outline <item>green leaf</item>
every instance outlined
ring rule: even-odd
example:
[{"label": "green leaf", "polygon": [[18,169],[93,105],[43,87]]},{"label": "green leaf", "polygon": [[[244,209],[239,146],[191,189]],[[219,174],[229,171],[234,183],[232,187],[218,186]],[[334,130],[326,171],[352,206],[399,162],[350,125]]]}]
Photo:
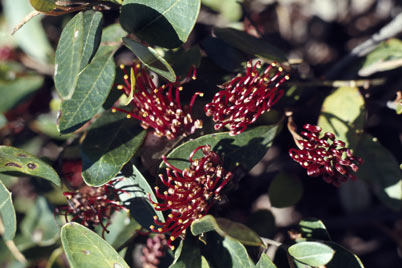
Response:
[{"label": "green leaf", "polygon": [[13,240],[15,236],[16,230],[16,216],[11,196],[11,194],[0,180],[0,215],[2,226],[4,229],[0,236],[2,236],[4,240]]},{"label": "green leaf", "polygon": [[[14,34],[13,37],[7,36],[7,39],[14,38],[23,51],[30,56],[41,63],[48,63],[53,54],[53,50],[48,40],[41,22],[42,16],[38,16],[32,19]],[[3,0],[2,3],[3,11],[5,15],[10,31],[24,19],[33,9],[28,1]]]},{"label": "green leaf", "polygon": [[107,111],[92,124],[82,144],[81,150],[82,164],[83,168],[82,175],[86,184],[93,186],[100,186],[110,181],[133,156],[140,147],[145,137],[146,133],[139,124],[137,120],[131,119],[127,119],[124,113],[114,113],[111,111]]},{"label": "green leaf", "polygon": [[113,84],[115,76],[115,65],[113,57],[113,53],[99,53],[104,51],[99,50],[92,62],[81,72],[78,78],[77,85],[71,98],[63,102],[61,108],[61,115],[59,123],[59,129],[60,133],[64,134],[72,132],[78,129],[94,116],[102,106],[108,95]]},{"label": "green leaf", "polygon": [[70,99],[78,83],[79,74],[90,61],[99,47],[101,37],[102,21],[103,15],[99,12],[87,11],[85,12],[80,12],[71,19],[64,28],[60,38],[56,52],[55,65],[55,74],[54,78],[57,91],[63,98]]},{"label": "green leaf", "polygon": [[[219,133],[206,135],[185,143],[172,150],[167,156],[169,163],[178,168],[183,169],[189,166],[188,157],[193,150],[199,146],[209,144],[213,150],[218,153],[223,157],[225,166],[228,166],[229,170],[239,165],[248,170],[254,167],[262,158],[271,146],[274,139],[277,134],[279,129],[279,125],[272,125],[270,126],[261,126],[250,129],[234,137],[229,135],[229,132],[221,132]],[[200,151],[195,154],[194,159],[200,158],[202,154]],[[163,167],[163,162],[160,166]]]},{"label": "green leaf", "polygon": [[303,186],[300,179],[292,174],[283,171],[276,175],[269,187],[268,193],[271,204],[274,207],[280,208],[292,206],[296,204],[301,198],[303,194]]},{"label": "green leaf", "polygon": [[331,239],[329,234],[325,226],[321,220],[313,218],[309,218],[302,220],[299,222],[299,226],[303,237],[308,239],[317,240],[329,240]]},{"label": "green leaf", "polygon": [[60,179],[58,175],[52,167],[47,164],[43,161],[32,155],[20,149],[14,147],[8,146],[0,146],[0,173],[11,173],[24,174],[45,179],[50,181],[60,187]]},{"label": "green leaf", "polygon": [[130,239],[132,238],[133,234],[137,231],[141,229],[140,224],[134,220],[130,219],[130,215],[125,211],[116,211],[111,218],[111,223],[108,227],[109,232],[105,234],[105,240],[110,244],[116,249],[119,248]]},{"label": "green leaf", "polygon": [[176,76],[174,71],[164,58],[157,53],[152,47],[148,47],[141,44],[128,38],[123,38],[123,41],[126,47],[128,47],[138,58],[146,67],[165,78],[171,82],[176,82]]},{"label": "green leaf", "polygon": [[42,12],[50,12],[57,8],[57,5],[55,4],[56,0],[29,0],[32,7],[36,10]]},{"label": "green leaf", "polygon": [[229,237],[225,237],[222,244],[228,251],[230,255],[232,263],[232,267],[241,268],[251,268],[256,266],[254,264],[248,255],[247,252],[246,248],[239,242]]},{"label": "green leaf", "polygon": [[321,266],[325,265],[334,257],[335,251],[330,247],[324,244],[316,242],[300,242],[288,248],[289,254],[298,261],[305,264],[312,266]]},{"label": "green leaf", "polygon": [[20,227],[23,234],[27,238],[37,244],[43,246],[51,245],[58,239],[59,235],[60,226],[56,221],[53,208],[51,208],[45,197],[40,196],[42,197],[38,197],[33,208],[29,210],[25,217],[21,223]]},{"label": "green leaf", "polygon": [[361,139],[356,150],[356,155],[363,158],[364,162],[357,172],[357,177],[369,183],[373,187],[374,192],[383,203],[394,210],[400,210],[402,207],[402,175],[397,161],[394,156],[373,137],[367,134],[364,134]]},{"label": "green leaf", "polygon": [[325,244],[331,247],[335,252],[334,256],[333,257],[329,263],[327,263],[326,268],[340,268],[338,267],[347,268],[364,268],[363,264],[359,258],[359,257],[352,253],[347,250],[338,244],[330,241],[326,242],[325,243]]},{"label": "green leaf", "polygon": [[256,265],[256,268],[276,268],[275,264],[273,263],[265,253],[262,253],[260,258]]},{"label": "green leaf", "polygon": [[64,135],[60,134],[57,128],[57,115],[54,111],[50,113],[44,114],[40,114],[36,119],[29,124],[30,128],[34,131],[41,134],[45,135],[54,139],[61,140],[66,140],[69,138],[74,137],[74,134],[68,134]]},{"label": "green leaf", "polygon": [[[130,213],[135,220],[143,227],[148,229],[150,225],[155,225],[153,217],[157,214],[159,221],[164,222],[164,218],[161,211],[156,211],[148,199],[148,194],[154,202],[157,202],[157,199],[154,194],[151,187],[147,181],[135,165],[130,166],[125,166],[128,168],[123,169],[122,173],[115,178],[119,180],[114,187],[119,188],[125,191],[119,194],[120,200],[130,209]],[[131,166],[133,170],[128,170]]]},{"label": "green leaf", "polygon": [[368,54],[366,57],[362,67],[361,68],[358,73],[361,76],[369,76],[375,73],[380,72],[386,71],[398,68],[402,66],[402,41],[398,39],[390,39],[379,44],[378,47]]},{"label": "green leaf", "polygon": [[277,48],[272,45],[268,42],[250,35],[245,32],[241,31],[231,28],[215,28],[214,31],[216,37],[224,41],[228,44],[238,49],[247,54],[264,59],[270,61],[274,61],[283,62],[287,61],[287,59],[284,52]]},{"label": "green leaf", "polygon": [[133,33],[141,39],[152,45],[157,45],[162,47],[171,48],[179,47],[186,41],[192,30],[197,19],[200,8],[200,0],[166,0],[162,1],[156,0],[125,0],[122,7],[120,19],[120,23],[126,31]]},{"label": "green leaf", "polygon": [[345,142],[348,148],[355,149],[359,141],[360,137],[358,133],[362,132],[364,121],[364,100],[358,89],[353,87],[340,87],[326,98],[322,106],[321,112],[319,117],[318,124],[322,129],[322,133],[329,132],[334,133],[337,139]]},{"label": "green leaf", "polygon": [[253,246],[264,246],[264,245],[260,237],[254,231],[250,229],[246,226],[240,223],[233,222],[227,219],[223,218],[215,218],[211,215],[207,215],[195,221],[191,225],[191,231],[193,235],[197,235],[214,230],[223,237],[230,237],[246,245]]},{"label": "green leaf", "polygon": [[28,98],[34,92],[39,89],[42,85],[44,80],[43,77],[35,75],[20,75],[13,80],[0,80],[0,92],[7,93],[2,95],[2,98],[0,98],[0,114],[14,108],[19,104]]},{"label": "green leaf", "polygon": [[200,251],[197,240],[193,237],[189,234],[183,241],[182,239],[178,247],[175,252],[174,259],[173,263],[168,267],[170,268],[189,268],[187,267],[196,268],[201,268],[202,261]]},{"label": "green leaf", "polygon": [[77,223],[72,222],[64,225],[61,230],[61,240],[65,254],[69,263],[72,268],[100,267],[105,268],[129,268],[129,267],[122,257],[105,241],[95,233],[87,228]]}]

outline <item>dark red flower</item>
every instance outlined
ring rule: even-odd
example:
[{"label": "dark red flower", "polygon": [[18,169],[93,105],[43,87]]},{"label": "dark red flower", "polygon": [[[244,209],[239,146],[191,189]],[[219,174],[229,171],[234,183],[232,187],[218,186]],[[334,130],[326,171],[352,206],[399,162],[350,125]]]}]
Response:
[{"label": "dark red flower", "polygon": [[[124,190],[114,188],[116,181],[115,179],[100,187],[95,187],[85,186],[74,192],[63,192],[67,199],[68,205],[57,208],[56,211],[60,214],[65,216],[66,222],[70,221],[74,221],[92,229],[100,224],[103,230],[102,235],[103,237],[105,232],[108,232],[107,228],[110,223],[110,218],[113,212],[125,209],[121,204],[120,206],[119,193]],[[70,215],[71,219],[68,219]]]},{"label": "dark red flower", "polygon": [[133,65],[130,69],[130,75],[125,69],[124,65],[119,66],[125,73],[124,78],[125,84],[116,86],[119,90],[123,90],[128,97],[133,107],[131,112],[118,108],[113,108],[113,112],[117,110],[126,113],[128,118],[132,117],[141,121],[141,125],[144,129],[153,128],[156,135],[160,137],[164,136],[170,140],[182,135],[186,136],[195,132],[196,129],[202,128],[202,120],[193,120],[192,113],[192,108],[197,96],[203,96],[202,92],[196,92],[193,96],[188,106],[181,105],[179,92],[184,88],[181,85],[192,78],[195,79],[195,69],[189,72],[188,76],[183,81],[179,81],[172,83],[168,83],[158,87],[154,83],[151,76],[139,63]]},{"label": "dark red flower", "polygon": [[335,139],[335,135],[327,131],[322,138],[318,137],[321,131],[321,127],[307,124],[303,127],[309,132],[304,131],[300,133],[307,139],[297,141],[302,148],[301,150],[293,148],[289,150],[290,157],[307,170],[307,174],[314,177],[322,175],[325,182],[338,186],[349,179],[355,180],[356,176],[351,172],[356,172],[363,161],[361,158],[353,156],[352,151],[345,147],[345,142]]},{"label": "dark red flower", "polygon": [[[166,157],[163,156],[163,161],[169,167],[166,168],[167,178],[160,174],[160,180],[168,189],[162,193],[159,192],[159,188],[155,186],[156,195],[159,199],[163,200],[162,203],[156,203],[151,200],[156,210],[161,211],[171,210],[165,223],[159,222],[155,215],[155,224],[161,226],[159,229],[154,226],[150,226],[151,230],[161,233],[167,232],[171,232],[168,243],[172,248],[171,242],[181,235],[185,230],[194,220],[198,219],[207,214],[214,201],[220,199],[220,192],[233,176],[231,172],[226,172],[222,166],[221,160],[218,154],[212,151],[210,145],[204,145],[196,148],[189,156],[190,167],[183,170],[178,169],[167,162]],[[202,158],[193,160],[194,155],[200,150],[204,153]]]},{"label": "dark red flower", "polygon": [[236,135],[241,133],[263,113],[269,111],[272,107],[283,95],[284,91],[278,88],[284,81],[289,79],[289,75],[284,75],[283,67],[279,67],[274,63],[270,64],[261,74],[262,66],[260,61],[252,65],[251,61],[247,63],[246,75],[239,74],[230,81],[221,86],[222,90],[216,93],[211,103],[205,105],[205,111],[207,116],[212,116],[213,121],[216,122],[215,129],[219,129],[228,124],[230,131],[230,135]]}]

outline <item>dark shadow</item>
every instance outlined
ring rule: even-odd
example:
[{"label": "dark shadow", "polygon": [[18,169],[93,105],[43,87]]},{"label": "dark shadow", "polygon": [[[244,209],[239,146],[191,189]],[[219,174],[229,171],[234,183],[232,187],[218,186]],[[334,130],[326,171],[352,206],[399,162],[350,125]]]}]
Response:
[{"label": "dark shadow", "polygon": [[155,226],[154,220],[153,218],[156,214],[153,208],[146,197],[135,197],[131,199],[130,199],[125,202],[130,211],[130,215],[143,227],[149,230],[149,226],[153,225]]},{"label": "dark shadow", "polygon": [[233,267],[232,259],[229,252],[223,245],[223,238],[214,231],[204,233],[204,240],[206,237],[207,246],[201,246],[201,253],[210,263],[211,267],[222,268]]},{"label": "dark shadow", "polygon": [[155,10],[142,4],[131,4],[123,5],[120,18],[120,22],[123,28],[127,31],[134,34],[144,41],[152,45],[161,46],[167,48],[175,48],[181,46],[183,43],[170,23],[162,14]]}]

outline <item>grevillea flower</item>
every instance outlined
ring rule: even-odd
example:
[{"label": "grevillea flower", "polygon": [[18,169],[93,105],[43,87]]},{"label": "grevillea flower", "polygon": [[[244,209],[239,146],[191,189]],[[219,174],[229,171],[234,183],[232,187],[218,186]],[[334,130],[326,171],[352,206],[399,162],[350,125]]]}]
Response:
[{"label": "grevillea flower", "polygon": [[114,186],[117,180],[113,180],[100,187],[95,187],[85,186],[74,192],[64,192],[64,195],[67,199],[68,205],[57,208],[55,211],[64,216],[67,223],[69,220],[69,216],[71,216],[71,220],[80,223],[85,226],[92,229],[97,225],[101,225],[102,229],[103,229],[102,234],[103,237],[105,232],[108,232],[107,228],[110,223],[110,218],[113,212],[125,209],[121,204],[120,206],[119,193],[124,190],[114,188]]},{"label": "grevillea flower", "polygon": [[179,92],[184,88],[181,85],[191,79],[196,79],[195,69],[191,70],[184,80],[165,84],[159,87],[153,83],[152,76],[138,63],[130,67],[130,74],[125,70],[125,66],[121,64],[120,68],[124,71],[124,84],[116,87],[124,91],[133,107],[132,111],[128,111],[118,108],[113,108],[113,111],[120,111],[126,113],[128,118],[132,117],[141,121],[141,125],[144,129],[153,128],[155,135],[160,137],[164,136],[170,140],[174,139],[181,135],[185,136],[194,133],[196,129],[202,128],[202,121],[193,119],[192,114],[192,110],[196,97],[204,94],[200,92],[196,92],[193,96],[188,106],[181,105]]},{"label": "grevillea flower", "polygon": [[157,234],[152,237],[150,237],[146,240],[146,244],[142,250],[141,263],[142,261],[143,268],[157,268],[160,263],[160,259],[165,255],[167,247],[167,241],[164,235],[158,234]]},{"label": "grevillea flower", "polygon": [[314,177],[318,176],[322,176],[325,182],[338,186],[349,179],[356,180],[356,176],[350,172],[356,172],[363,161],[361,158],[353,156],[351,150],[345,147],[345,142],[335,139],[335,135],[327,131],[322,138],[318,137],[321,131],[321,127],[307,124],[303,127],[309,132],[304,131],[300,133],[305,137],[305,140],[299,140],[298,142],[302,149],[297,149],[293,148],[289,150],[290,157],[307,170],[307,174]]},{"label": "grevillea flower", "polygon": [[284,81],[289,79],[289,75],[284,75],[283,67],[278,67],[274,62],[262,71],[262,63],[259,61],[253,65],[250,61],[247,64],[247,69],[244,75],[239,74],[230,81],[221,86],[222,90],[216,93],[212,101],[205,106],[205,111],[207,116],[212,116],[213,121],[216,122],[215,129],[219,129],[228,124],[230,131],[230,135],[236,135],[241,133],[263,113],[269,111],[272,107],[283,95],[284,91],[279,88]]},{"label": "grevillea flower", "polygon": [[[171,232],[168,244],[172,249],[171,242],[181,235],[185,230],[194,220],[198,219],[207,214],[214,201],[220,199],[220,192],[233,176],[231,172],[226,172],[222,166],[221,160],[218,154],[212,151],[209,145],[197,147],[189,156],[190,167],[183,170],[181,170],[168,163],[164,155],[163,160],[166,165],[167,180],[163,175],[160,175],[160,180],[168,189],[162,193],[159,192],[159,188],[155,186],[156,196],[163,201],[159,203],[154,202],[149,198],[157,211],[165,211],[170,210],[170,213],[164,223],[158,221],[158,219],[155,215],[155,224],[162,227],[156,229],[155,226],[150,226],[150,230],[161,233]],[[194,155],[200,150],[203,152],[203,158],[193,160]]]}]

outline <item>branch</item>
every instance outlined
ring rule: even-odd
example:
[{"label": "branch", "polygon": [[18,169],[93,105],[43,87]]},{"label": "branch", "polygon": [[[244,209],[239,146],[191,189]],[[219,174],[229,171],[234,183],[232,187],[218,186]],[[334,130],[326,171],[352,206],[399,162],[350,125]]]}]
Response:
[{"label": "branch", "polygon": [[26,16],[24,18],[20,23],[15,26],[11,33],[11,35],[13,35],[23,26],[28,22],[35,17],[41,13],[35,10],[33,11]]},{"label": "branch", "polygon": [[[19,250],[15,244],[13,240],[6,240],[5,243],[7,247],[10,251],[17,261],[23,264],[26,264],[27,262],[26,258],[24,256]],[[3,223],[0,217],[0,235],[2,235],[3,234],[5,230],[4,229]]]}]

